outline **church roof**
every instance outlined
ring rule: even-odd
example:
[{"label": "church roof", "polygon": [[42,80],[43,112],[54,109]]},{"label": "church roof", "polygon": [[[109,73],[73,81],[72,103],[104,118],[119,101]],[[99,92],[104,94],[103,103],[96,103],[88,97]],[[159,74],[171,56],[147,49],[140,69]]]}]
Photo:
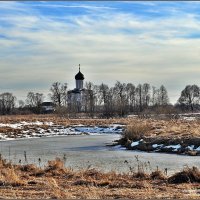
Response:
[{"label": "church roof", "polygon": [[84,76],[80,71],[80,64],[79,67],[79,72],[75,75],[75,79],[78,80],[84,80]]}]

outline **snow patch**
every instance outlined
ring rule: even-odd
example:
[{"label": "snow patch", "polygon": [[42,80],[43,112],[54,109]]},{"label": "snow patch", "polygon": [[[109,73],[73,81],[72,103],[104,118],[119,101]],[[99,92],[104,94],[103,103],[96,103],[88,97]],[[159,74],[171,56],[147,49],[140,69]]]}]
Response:
[{"label": "snow patch", "polygon": [[195,121],[196,119],[196,117],[185,117],[187,116],[181,118],[184,120],[191,121]]},{"label": "snow patch", "polygon": [[162,144],[153,144],[152,147],[155,148],[162,147],[164,145]]},{"label": "snow patch", "polygon": [[194,150],[194,145],[191,145],[187,147],[190,151]]},{"label": "snow patch", "polygon": [[199,151],[200,151],[200,146],[194,150]]},{"label": "snow patch", "polygon": [[179,144],[175,145],[169,145],[164,147],[167,148],[175,148],[176,149],[181,148],[181,145]]},{"label": "snow patch", "polygon": [[78,126],[77,125],[74,129],[75,132],[79,132],[91,134],[92,133],[100,133],[98,134],[105,133],[122,133],[122,128],[118,125],[111,125],[107,127],[97,127],[99,126],[92,127],[88,127],[82,126],[84,127]]},{"label": "snow patch", "polygon": [[141,141],[136,141],[131,143],[131,147],[133,147],[139,145],[139,142]]},{"label": "snow patch", "polygon": [[179,144],[175,145],[169,145],[164,147],[167,148],[173,148],[173,151],[179,151],[177,150],[181,148],[181,145]]}]

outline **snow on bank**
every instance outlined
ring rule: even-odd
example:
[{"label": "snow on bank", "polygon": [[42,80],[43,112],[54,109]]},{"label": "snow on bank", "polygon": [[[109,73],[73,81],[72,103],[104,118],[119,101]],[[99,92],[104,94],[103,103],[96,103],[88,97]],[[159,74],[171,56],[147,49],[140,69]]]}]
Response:
[{"label": "snow on bank", "polygon": [[187,121],[195,121],[196,119],[196,117],[194,117],[190,116],[190,117],[185,116],[180,118]]},{"label": "snow on bank", "polygon": [[136,141],[131,143],[131,147],[137,146],[140,145],[138,144],[144,140],[142,139],[138,141]]},{"label": "snow on bank", "polygon": [[163,146],[163,144],[158,144],[160,145],[156,144],[153,144],[152,147],[154,148],[158,148]]},{"label": "snow on bank", "polygon": [[[157,151],[163,149],[173,149],[171,150],[175,152],[182,149],[183,147],[179,144],[173,145],[169,145],[165,146],[164,144],[152,144],[152,147],[155,148],[153,149]],[[200,146],[196,148],[195,149],[195,145],[190,145],[186,147],[184,147],[185,150],[194,151],[200,152]]]},{"label": "snow on bank", "polygon": [[139,141],[135,141],[137,142],[132,142],[131,145],[131,147],[138,146],[139,145]]},{"label": "snow on bank", "polygon": [[[125,125],[117,124],[111,124],[107,126],[83,126],[82,124],[70,126],[67,126],[57,125],[52,122],[42,122],[38,121],[34,122],[28,122],[22,121],[24,122],[7,124],[0,123],[0,140],[12,140],[21,138],[29,138],[48,137],[55,136],[74,135],[78,135],[85,134],[89,135],[110,134],[118,134],[122,133],[123,127]],[[12,127],[12,130],[8,129]]]},{"label": "snow on bank", "polygon": [[200,153],[200,147],[199,145],[195,145],[191,144],[190,145],[182,144],[160,144],[145,142],[145,141],[141,139],[141,140],[136,141],[132,141],[129,145],[131,146],[126,146],[127,149],[132,150],[152,151],[157,152],[168,152],[182,154],[195,155],[199,155]]},{"label": "snow on bank", "polygon": [[110,125],[109,127],[97,127],[99,126],[91,127],[83,127],[85,126],[81,127],[79,126],[74,128],[75,131],[79,132],[91,134],[89,133],[100,133],[98,134],[105,133],[121,133],[122,131],[122,127],[114,125]]},{"label": "snow on bank", "polygon": [[168,149],[171,148],[174,150],[172,151],[179,151],[177,150],[181,148],[181,145],[179,144],[176,145],[171,145],[165,146],[163,147]]}]

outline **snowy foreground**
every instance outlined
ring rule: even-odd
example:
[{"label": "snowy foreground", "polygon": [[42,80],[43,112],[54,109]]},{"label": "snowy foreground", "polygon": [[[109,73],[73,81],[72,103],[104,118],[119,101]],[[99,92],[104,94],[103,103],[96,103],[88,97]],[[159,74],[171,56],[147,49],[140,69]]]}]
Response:
[{"label": "snowy foreground", "polygon": [[38,121],[34,122],[27,122],[23,121],[23,122],[18,123],[14,123],[8,124],[0,123],[0,140],[4,141],[7,140],[12,140],[21,138],[31,138],[48,137],[55,136],[76,135],[83,135],[81,134],[89,135],[110,134],[121,134],[123,129],[123,125],[117,124],[111,124],[107,126],[86,126],[79,124],[80,125],[65,126],[61,125],[57,125],[52,122],[42,122]]}]

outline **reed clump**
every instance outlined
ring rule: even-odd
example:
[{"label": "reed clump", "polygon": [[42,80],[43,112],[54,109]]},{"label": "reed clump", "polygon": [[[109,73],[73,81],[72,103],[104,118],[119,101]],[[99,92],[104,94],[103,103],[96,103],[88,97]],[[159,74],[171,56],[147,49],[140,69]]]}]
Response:
[{"label": "reed clump", "polygon": [[145,137],[151,130],[151,128],[150,124],[144,124],[137,123],[133,124],[126,126],[126,128],[122,136],[121,140],[125,142],[130,141],[137,141]]}]

